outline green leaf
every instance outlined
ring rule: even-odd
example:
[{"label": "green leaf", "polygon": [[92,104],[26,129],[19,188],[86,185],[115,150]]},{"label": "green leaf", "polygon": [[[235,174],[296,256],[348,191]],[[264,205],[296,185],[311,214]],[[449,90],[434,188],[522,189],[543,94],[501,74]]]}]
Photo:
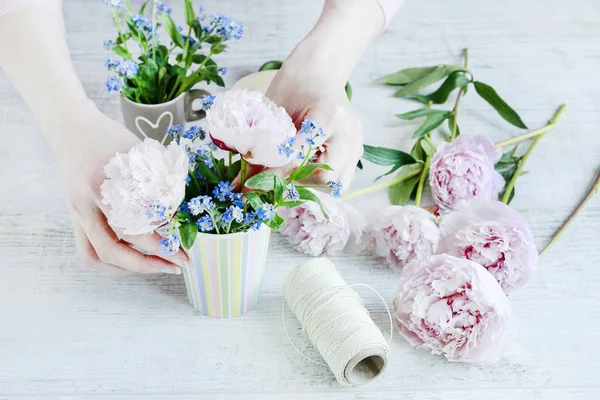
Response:
[{"label": "green leaf", "polygon": [[[203,54],[194,54],[192,58],[192,62],[196,64],[202,64],[206,60],[207,56]],[[210,59],[207,61],[206,61],[205,66],[216,66],[216,64],[214,60]]]},{"label": "green leaf", "polygon": [[264,171],[248,179],[245,183],[245,187],[252,189],[264,191],[270,191],[275,189],[275,186],[278,180],[282,178],[269,171]]},{"label": "green leaf", "polygon": [[165,29],[168,33],[171,39],[175,45],[181,48],[184,48],[184,43],[180,32],[178,31],[176,26],[171,17],[166,13],[162,13],[163,24]]},{"label": "green leaf", "polygon": [[394,93],[394,97],[401,97],[415,93],[419,90],[426,87],[431,85],[439,81],[447,76],[452,73],[458,70],[464,70],[462,67],[441,65],[434,68],[431,72],[424,76],[407,84],[403,87]]},{"label": "green leaf", "polygon": [[114,46],[112,49],[113,52],[126,60],[128,60],[132,61],[133,59],[129,52],[123,47],[119,45],[118,46]]},{"label": "green leaf", "polygon": [[144,15],[145,11],[146,8],[150,0],[146,0],[143,4],[140,9],[139,14]]},{"label": "green leaf", "polygon": [[182,245],[185,249],[189,250],[194,244],[196,237],[198,233],[198,228],[196,224],[192,222],[185,223],[179,226],[179,231]]},{"label": "green leaf", "polygon": [[278,70],[282,68],[283,62],[282,61],[272,60],[274,61],[269,61],[263,64],[259,69],[259,71],[274,70]]},{"label": "green leaf", "polygon": [[216,43],[218,44],[213,44],[211,47],[211,52],[214,54],[219,54],[225,51],[226,47],[227,47],[226,45],[221,43]]},{"label": "green leaf", "polygon": [[198,162],[200,163],[197,163],[197,168],[203,178],[209,183],[214,185],[218,184],[221,180],[216,173],[202,162]]},{"label": "green leaf", "polygon": [[439,113],[428,115],[424,122],[414,133],[412,137],[416,139],[420,138],[424,136],[440,125],[448,118],[453,114],[450,112],[446,112],[444,113]]},{"label": "green leaf", "polygon": [[285,221],[276,213],[275,213],[273,217],[269,220],[268,221],[264,221],[265,225],[274,230],[278,230],[283,226]]},{"label": "green leaf", "polygon": [[261,199],[259,194],[255,192],[248,192],[243,194],[243,196],[247,199],[248,203],[252,206],[254,210],[257,210],[264,203]]},{"label": "green leaf", "polygon": [[433,66],[428,67],[424,67],[410,68],[404,69],[394,73],[388,74],[374,80],[375,83],[384,83],[388,85],[405,85],[421,78],[427,75],[433,71],[437,67]]},{"label": "green leaf", "polygon": [[[390,187],[389,196],[392,205],[406,205],[410,199],[413,192],[420,179],[420,174],[398,183]],[[398,172],[398,177],[403,176],[411,175],[423,168],[422,164],[418,163],[406,165]]]},{"label": "green leaf", "polygon": [[195,15],[192,2],[191,0],[185,0],[184,3],[184,13],[186,21],[186,23],[191,27],[195,19]]},{"label": "green leaf", "polygon": [[384,166],[400,164],[402,165],[407,164],[414,163],[416,160],[409,154],[399,150],[382,147],[376,147],[368,145],[363,145],[364,151],[363,158],[375,164]]},{"label": "green leaf", "polygon": [[323,214],[326,219],[330,219],[324,208],[319,198],[312,192],[306,188],[301,186],[296,187],[301,199],[315,202],[319,205]]},{"label": "green leaf", "polygon": [[421,141],[417,140],[413,146],[411,150],[411,155],[415,160],[424,162],[425,160],[425,155],[426,155],[421,145]]},{"label": "green leaf", "polygon": [[345,86],[345,90],[348,100],[350,101],[352,100],[353,92],[352,87],[348,81]]},{"label": "green leaf", "polygon": [[[452,126],[453,124],[451,116],[449,119],[448,117],[448,127],[449,131],[448,140],[449,140],[452,130]],[[456,133],[455,137],[461,136],[460,135],[460,130],[458,124],[456,126]]]},{"label": "green leaf", "polygon": [[199,20],[195,19],[191,24],[194,34],[200,42],[203,35],[203,31],[201,23],[200,24]]},{"label": "green leaf", "polygon": [[[494,166],[496,171],[500,173],[503,177],[505,181],[505,185],[499,194],[498,199],[501,201],[507,188],[508,184],[512,179],[523,157],[516,156],[514,155],[517,147],[515,146],[511,151],[503,153],[499,161]],[[514,196],[515,190],[513,186],[513,190],[509,198],[508,204]]]},{"label": "green leaf", "polygon": [[330,171],[334,171],[329,165],[325,164],[321,164],[311,163],[312,164],[307,164],[302,167],[297,169],[290,175],[289,180],[292,181],[299,181],[305,179],[311,175],[312,173],[318,169],[322,169]]},{"label": "green leaf", "polygon": [[397,117],[404,120],[413,120],[413,119],[434,114],[445,114],[448,112],[444,110],[439,110],[428,108],[421,108],[423,109],[414,110],[406,113],[400,114],[396,114],[396,118]]},{"label": "green leaf", "polygon": [[451,92],[457,88],[462,88],[467,86],[470,82],[469,78],[465,75],[463,71],[456,71],[448,76],[442,85],[434,92],[428,95],[415,94],[406,97],[417,100],[427,105],[430,101],[435,104],[442,104],[446,102]]},{"label": "green leaf", "polygon": [[424,137],[420,140],[420,144],[427,156],[432,157],[436,152],[436,147],[431,142],[428,137]]},{"label": "green leaf", "polygon": [[493,107],[504,120],[517,127],[524,129],[528,129],[515,110],[512,109],[497,93],[492,87],[484,83],[476,81],[474,84],[476,92],[489,104]]},{"label": "green leaf", "polygon": [[227,181],[233,181],[235,178],[239,173],[241,169],[241,159],[236,161],[233,164],[228,166],[226,170],[225,176]]}]

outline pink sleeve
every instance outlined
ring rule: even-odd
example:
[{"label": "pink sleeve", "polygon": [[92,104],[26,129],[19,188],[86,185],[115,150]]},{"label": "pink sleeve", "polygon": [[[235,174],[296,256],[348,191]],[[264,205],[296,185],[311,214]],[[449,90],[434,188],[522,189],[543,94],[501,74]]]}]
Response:
[{"label": "pink sleeve", "polygon": [[393,17],[400,7],[404,4],[405,0],[377,0],[379,3],[384,13],[385,17],[385,26],[387,26]]},{"label": "pink sleeve", "polygon": [[12,11],[19,8],[31,6],[34,7],[41,7],[49,10],[56,13],[56,14],[61,15],[61,10],[62,0],[0,0],[0,18],[1,18]]}]

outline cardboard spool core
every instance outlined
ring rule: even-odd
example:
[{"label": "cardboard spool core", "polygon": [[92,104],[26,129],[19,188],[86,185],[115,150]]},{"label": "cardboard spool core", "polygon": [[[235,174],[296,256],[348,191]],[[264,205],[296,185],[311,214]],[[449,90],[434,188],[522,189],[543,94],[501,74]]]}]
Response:
[{"label": "cardboard spool core", "polygon": [[351,385],[358,386],[368,383],[378,377],[384,370],[387,364],[387,358],[383,353],[374,349],[367,349],[360,352],[352,358],[346,367],[344,373],[346,378]]}]

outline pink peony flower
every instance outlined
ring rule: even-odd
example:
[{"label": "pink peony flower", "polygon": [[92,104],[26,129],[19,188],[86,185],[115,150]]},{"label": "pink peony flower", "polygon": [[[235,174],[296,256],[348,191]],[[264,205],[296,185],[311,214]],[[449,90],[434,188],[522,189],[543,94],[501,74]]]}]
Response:
[{"label": "pink peony flower", "polygon": [[413,262],[405,268],[394,304],[395,316],[400,332],[411,345],[429,349],[434,354],[442,354],[450,361],[474,363],[485,363],[497,361],[500,357],[511,316],[508,300],[499,285],[485,269],[475,262],[447,255],[435,255],[422,262]]},{"label": "pink peony flower", "polygon": [[113,227],[123,229],[125,234],[135,235],[151,233],[175,213],[185,196],[186,178],[188,174],[188,157],[184,148],[173,142],[166,148],[157,141],[152,139],[146,139],[141,143],[135,146],[126,154],[117,154],[104,168],[106,179],[101,186],[101,191],[103,198],[103,203],[109,206],[108,219]]},{"label": "pink peony flower", "polygon": [[496,200],[505,182],[502,176],[494,169],[494,164],[501,158],[501,152],[495,149],[493,143],[487,138],[483,136],[471,136],[461,135],[455,141],[441,145],[432,160],[429,176],[434,201],[443,208],[452,210],[457,207],[459,203],[473,199]]},{"label": "pink peony flower", "polygon": [[361,238],[366,222],[356,209],[349,204],[317,191],[312,191],[320,200],[330,219],[326,219],[317,203],[309,202],[294,208],[281,207],[277,211],[286,223],[280,233],[287,238],[290,244],[298,251],[314,256],[319,256],[324,253],[331,255],[338,253],[345,249],[356,252],[362,249]]},{"label": "pink peony flower", "polygon": [[369,242],[374,254],[385,259],[389,265],[396,269],[401,269],[408,263],[415,260],[420,261],[436,253],[439,239],[439,229],[434,221],[435,216],[423,208],[408,205],[403,207],[399,206],[392,206],[385,210],[373,224],[369,233]]},{"label": "pink peony flower", "polygon": [[215,144],[222,149],[239,153],[248,163],[261,165],[267,167],[278,167],[286,164],[290,161],[286,156],[279,153],[278,146],[295,137],[297,132],[291,118],[283,107],[280,107],[259,92],[251,92],[244,90],[232,90],[216,95],[213,104],[207,112],[206,121],[206,128]]},{"label": "pink peony flower", "polygon": [[460,207],[455,211],[445,216],[440,225],[441,236],[439,252],[465,258],[479,263],[490,272],[500,284],[506,294],[523,286],[529,279],[537,268],[538,260],[538,253],[530,230],[526,222],[520,214],[503,203],[498,201],[474,201]]}]

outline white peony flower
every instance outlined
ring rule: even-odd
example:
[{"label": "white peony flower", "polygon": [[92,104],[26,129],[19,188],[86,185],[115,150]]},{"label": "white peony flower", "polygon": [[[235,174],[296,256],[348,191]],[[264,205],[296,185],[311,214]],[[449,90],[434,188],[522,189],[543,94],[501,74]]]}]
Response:
[{"label": "white peony flower", "polygon": [[434,221],[435,216],[423,208],[408,205],[406,206],[391,206],[382,213],[370,229],[369,241],[374,254],[385,259],[389,265],[396,269],[400,269],[413,260],[420,261],[435,253],[437,249],[440,235],[438,227]]},{"label": "white peony flower", "polygon": [[296,250],[313,256],[319,256],[323,254],[333,255],[345,249],[356,252],[362,250],[361,237],[366,225],[365,219],[360,215],[356,209],[349,204],[317,191],[313,191],[320,200],[330,219],[325,218],[318,204],[311,201],[307,202],[300,206],[291,209],[284,207],[278,209],[278,213],[285,221],[284,228],[279,232],[287,237],[290,244],[294,246]]},{"label": "white peony flower", "polygon": [[103,203],[109,206],[108,219],[112,226],[123,229],[125,234],[133,235],[151,233],[175,213],[185,196],[186,178],[188,174],[188,157],[184,148],[173,142],[166,148],[157,141],[149,138],[135,146],[126,154],[117,154],[104,168],[106,178],[101,187]]},{"label": "white peony flower", "polygon": [[297,132],[292,120],[284,108],[279,106],[259,92],[240,90],[232,90],[217,95],[211,107],[207,110],[206,127],[214,143],[222,149],[239,153],[248,163],[260,165],[267,167],[278,167],[287,164],[290,160],[284,155],[280,154],[278,147],[290,139],[295,137]]}]

